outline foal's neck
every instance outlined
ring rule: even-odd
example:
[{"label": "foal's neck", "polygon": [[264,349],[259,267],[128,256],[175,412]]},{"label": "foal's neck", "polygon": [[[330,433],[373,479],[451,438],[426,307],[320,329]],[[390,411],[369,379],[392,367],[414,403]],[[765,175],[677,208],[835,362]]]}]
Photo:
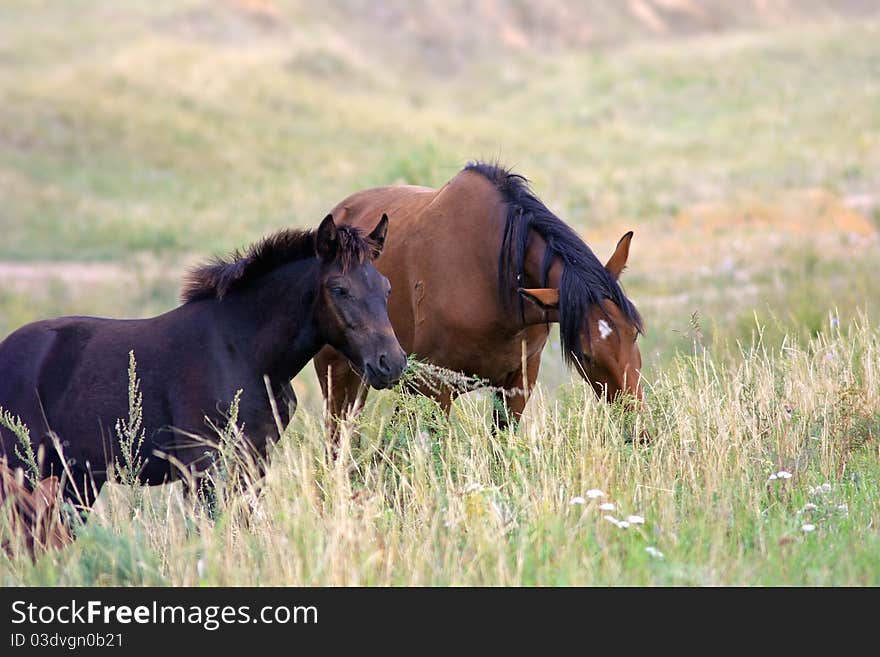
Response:
[{"label": "foal's neck", "polygon": [[259,278],[243,289],[231,291],[217,306],[223,318],[225,338],[252,361],[256,374],[268,376],[273,387],[287,383],[309,362],[323,345],[313,316],[317,292],[318,262],[312,258],[287,264]]}]

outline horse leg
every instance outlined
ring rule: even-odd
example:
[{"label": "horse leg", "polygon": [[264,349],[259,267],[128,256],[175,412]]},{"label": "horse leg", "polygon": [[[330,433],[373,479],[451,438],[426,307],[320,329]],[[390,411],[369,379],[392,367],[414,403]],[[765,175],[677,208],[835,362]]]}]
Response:
[{"label": "horse leg", "polygon": [[452,389],[448,386],[444,386],[439,393],[432,395],[435,400],[437,401],[447,418],[451,412],[451,408],[455,395]]},{"label": "horse leg", "polygon": [[503,392],[496,392],[496,398],[493,410],[493,419],[495,430],[499,432],[505,431],[511,423],[517,424],[522,416],[526,404],[538,377],[542,352],[539,351],[526,359],[526,376],[524,381],[522,366],[509,375],[502,386]]},{"label": "horse leg", "polygon": [[438,388],[416,388],[415,391],[436,401],[447,420],[450,414],[452,404],[457,395],[456,391],[448,385],[442,385]]},{"label": "horse leg", "polygon": [[351,367],[346,358],[330,347],[326,347],[313,359],[325,402],[325,424],[335,456],[339,441],[340,422],[346,418],[353,408],[360,408],[364,404],[367,394],[367,388],[360,377]]},{"label": "horse leg", "polygon": [[280,431],[278,437],[280,439],[281,433],[293,417],[298,406],[298,400],[291,382],[287,382],[281,386],[279,393],[275,395],[275,402],[281,426],[276,428]]}]

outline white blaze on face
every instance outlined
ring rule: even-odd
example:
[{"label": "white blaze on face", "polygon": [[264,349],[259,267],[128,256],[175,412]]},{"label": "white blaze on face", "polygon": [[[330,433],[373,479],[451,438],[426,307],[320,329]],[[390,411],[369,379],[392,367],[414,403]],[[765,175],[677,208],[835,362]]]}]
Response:
[{"label": "white blaze on face", "polygon": [[601,339],[605,340],[613,331],[611,327],[603,318],[598,321],[598,328],[600,333]]}]

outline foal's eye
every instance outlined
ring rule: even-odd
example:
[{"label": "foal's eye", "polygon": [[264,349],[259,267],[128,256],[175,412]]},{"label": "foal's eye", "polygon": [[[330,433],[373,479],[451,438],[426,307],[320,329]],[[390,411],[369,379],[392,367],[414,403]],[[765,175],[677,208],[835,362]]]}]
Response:
[{"label": "foal's eye", "polygon": [[331,293],[332,292],[334,296],[340,297],[344,297],[348,295],[348,291],[345,287],[336,286],[331,289]]}]

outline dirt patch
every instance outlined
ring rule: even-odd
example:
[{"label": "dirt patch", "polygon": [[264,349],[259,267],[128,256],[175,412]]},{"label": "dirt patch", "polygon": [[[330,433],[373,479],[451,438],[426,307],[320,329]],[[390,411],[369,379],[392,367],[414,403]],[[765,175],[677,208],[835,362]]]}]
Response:
[{"label": "dirt patch", "polygon": [[227,0],[223,2],[213,2],[191,8],[181,13],[160,19],[154,23],[154,27],[158,32],[189,40],[207,42],[217,45],[238,46],[263,43],[267,38],[278,36],[284,33],[283,17],[276,4],[267,0]]},{"label": "dirt patch", "polygon": [[39,287],[53,281],[60,281],[72,285],[87,285],[102,284],[108,281],[118,281],[122,284],[136,279],[133,270],[117,264],[107,263],[61,262],[38,262],[0,262],[0,278],[3,282],[4,287],[25,288]]},{"label": "dirt patch", "polygon": [[[857,209],[858,205],[827,190],[811,188],[786,192],[764,198],[753,197],[696,204],[671,217],[659,218],[649,223],[621,220],[600,228],[583,232],[583,236],[602,262],[611,254],[617,241],[625,230],[635,230],[629,270],[652,280],[677,285],[682,276],[713,277],[744,289],[757,272],[774,269],[792,253],[804,252],[822,260],[844,260],[877,250],[880,243],[877,224]],[[856,199],[867,207],[873,200]]]},{"label": "dirt patch", "polygon": [[130,290],[147,282],[162,282],[176,287],[182,280],[186,269],[200,259],[192,254],[175,254],[173,262],[145,253],[131,261],[119,262],[47,261],[0,261],[0,278],[3,290],[34,291],[47,289],[51,285],[62,284],[65,288],[93,291],[97,288],[113,287],[122,290]]},{"label": "dirt patch", "polygon": [[722,234],[734,231],[738,233],[757,230],[774,230],[795,235],[814,235],[818,233],[834,233],[851,235],[860,238],[870,238],[878,233],[874,223],[841,198],[824,189],[813,188],[784,193],[768,200],[753,198],[747,198],[733,202],[704,203],[684,210],[675,219],[675,229],[716,234]]},{"label": "dirt patch", "polygon": [[621,45],[647,39],[671,39],[745,29],[841,18],[877,16],[880,9],[861,0],[819,0],[809,3],[798,3],[787,0],[602,0],[587,3],[566,0],[538,3],[514,3],[497,0],[415,3],[410,0],[386,0],[382,2],[366,2],[362,0],[344,0],[334,5],[334,19],[359,46],[368,50],[378,35],[394,35],[393,39],[380,39],[381,53],[407,54],[407,60],[414,58],[434,69],[455,69],[473,64],[474,57],[495,57],[499,50],[553,52],[563,49],[588,49]]}]

